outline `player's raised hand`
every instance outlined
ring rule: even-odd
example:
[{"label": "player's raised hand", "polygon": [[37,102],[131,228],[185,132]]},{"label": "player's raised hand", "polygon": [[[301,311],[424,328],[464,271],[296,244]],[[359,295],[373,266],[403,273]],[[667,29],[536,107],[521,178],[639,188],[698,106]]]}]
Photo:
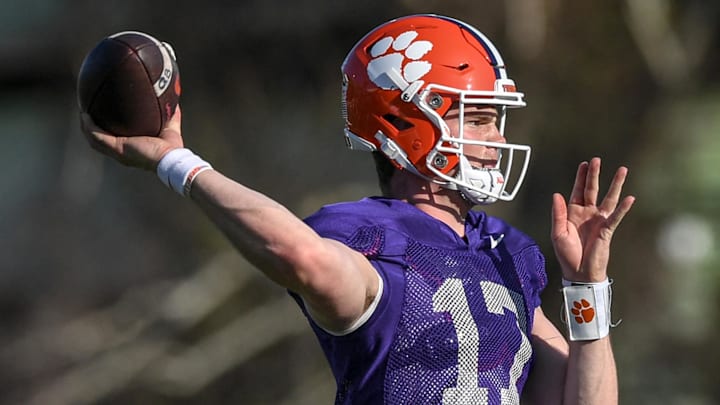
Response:
[{"label": "player's raised hand", "polygon": [[157,136],[134,136],[130,137],[116,136],[107,132],[95,125],[90,116],[85,113],[81,113],[81,126],[88,141],[94,149],[128,166],[154,171],[161,158],[171,150],[184,147],[181,135],[181,110],[179,105],[171,119]]},{"label": "player's raised hand", "polygon": [[551,235],[554,249],[565,279],[570,281],[589,282],[601,282],[607,278],[607,267],[609,260],[610,245],[613,234],[625,215],[629,212],[635,200],[634,196],[621,197],[622,188],[628,172],[627,168],[621,167],[616,171],[607,193],[598,206],[597,202],[599,191],[599,180],[601,160],[597,157],[588,162],[583,162],[579,165],[569,202],[566,202],[560,193],[553,194]]}]

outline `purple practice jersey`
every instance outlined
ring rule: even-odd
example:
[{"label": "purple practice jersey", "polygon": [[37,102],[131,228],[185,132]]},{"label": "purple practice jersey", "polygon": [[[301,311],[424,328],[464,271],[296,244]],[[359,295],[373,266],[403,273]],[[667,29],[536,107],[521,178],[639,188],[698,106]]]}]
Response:
[{"label": "purple practice jersey", "polygon": [[322,236],[337,240],[365,255],[378,272],[382,282],[382,293],[371,315],[361,326],[349,333],[341,335],[328,332],[313,321],[299,297],[295,296],[309,320],[327,357],[337,383],[336,404],[517,404],[531,365],[532,351],[529,338],[532,327],[534,309],[540,305],[540,294],[547,282],[543,257],[534,241],[505,222],[481,212],[471,211],[466,219],[465,238],[458,235],[448,226],[407,203],[384,198],[367,198],[359,201],[326,206],[305,221]]}]

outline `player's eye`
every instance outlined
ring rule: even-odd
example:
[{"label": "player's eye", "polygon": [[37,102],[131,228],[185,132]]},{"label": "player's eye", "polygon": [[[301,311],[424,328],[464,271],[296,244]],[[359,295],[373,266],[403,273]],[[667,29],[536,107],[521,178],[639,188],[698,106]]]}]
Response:
[{"label": "player's eye", "polygon": [[492,115],[474,115],[476,116],[467,117],[465,120],[465,125],[472,127],[478,127],[495,123],[496,117]]}]

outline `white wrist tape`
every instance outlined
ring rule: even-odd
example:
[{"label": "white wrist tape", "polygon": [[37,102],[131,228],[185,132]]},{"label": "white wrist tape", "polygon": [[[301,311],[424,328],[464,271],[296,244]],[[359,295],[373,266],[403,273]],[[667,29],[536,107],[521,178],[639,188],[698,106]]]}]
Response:
[{"label": "white wrist tape", "polygon": [[198,174],[206,170],[212,169],[211,165],[205,161],[188,149],[184,148],[179,148],[171,151],[164,156],[160,161],[157,167],[157,175],[163,183],[181,195],[186,196],[189,194],[192,183]]},{"label": "white wrist tape", "polygon": [[608,279],[599,283],[582,283],[563,280],[563,289],[564,305],[562,318],[568,326],[570,341],[587,340],[594,340],[602,338],[609,334],[609,328],[614,325],[611,320],[612,281]]}]

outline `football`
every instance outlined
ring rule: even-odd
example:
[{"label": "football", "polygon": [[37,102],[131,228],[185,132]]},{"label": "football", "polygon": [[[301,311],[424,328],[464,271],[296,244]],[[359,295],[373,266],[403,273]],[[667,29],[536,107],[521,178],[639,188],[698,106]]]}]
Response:
[{"label": "football", "polygon": [[87,54],[80,68],[77,80],[77,90],[79,106],[82,111],[89,114],[96,125],[114,135],[123,136],[158,135],[166,123],[172,116],[178,103],[181,91],[178,67],[173,49],[166,43],[162,42],[148,34],[136,31],[125,31],[108,36],[101,41]]}]

